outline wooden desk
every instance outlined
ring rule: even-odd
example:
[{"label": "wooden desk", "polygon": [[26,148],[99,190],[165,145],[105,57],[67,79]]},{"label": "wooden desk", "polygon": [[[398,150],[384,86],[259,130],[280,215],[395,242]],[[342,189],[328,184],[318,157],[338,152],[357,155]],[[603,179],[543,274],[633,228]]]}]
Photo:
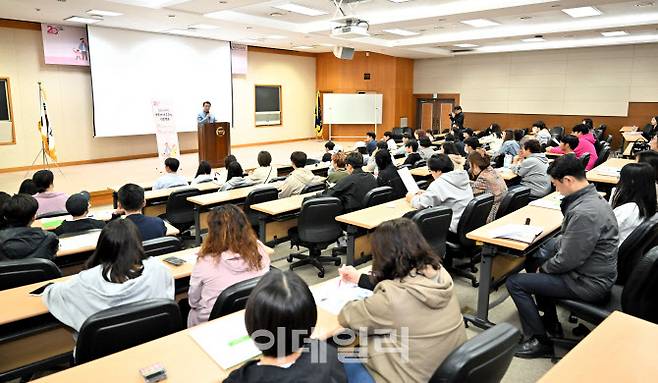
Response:
[{"label": "wooden desk", "polygon": [[146,204],[143,210],[144,215],[153,216],[157,216],[166,213],[166,202],[172,192],[183,189],[194,188],[202,192],[211,191],[216,191],[222,186],[215,182],[207,182],[190,186],[182,186],[156,190],[150,190],[145,192],[145,200]]},{"label": "wooden desk", "polygon": [[401,157],[400,158],[396,158],[394,159],[394,163],[396,166],[400,166],[405,163],[406,157]]},{"label": "wooden desk", "polygon": [[[215,363],[211,358],[193,339],[187,329],[162,338],[86,363],[40,379],[35,382],[44,383],[54,383],[89,382],[102,383],[107,382],[144,383],[139,373],[139,369],[159,362],[167,371],[167,382],[181,382],[212,383],[219,382],[226,378],[230,370],[225,370]],[[339,324],[336,316],[318,307],[318,318],[313,337],[320,339],[327,339],[343,330]],[[244,317],[244,310],[199,325],[203,326],[212,326],[219,331],[231,331],[222,324],[237,317]],[[337,284],[337,278],[333,279],[311,287],[312,291],[323,286],[327,282]]]},{"label": "wooden desk", "polygon": [[514,180],[519,177],[518,175],[514,173],[511,169],[505,168],[499,168],[495,169],[502,178],[508,183]]},{"label": "wooden desk", "polygon": [[[416,210],[403,198],[393,201],[348,213],[336,217],[337,221],[362,229],[371,230],[375,228],[383,222],[402,217],[406,213]],[[369,235],[362,235],[355,230],[348,230],[347,251],[347,264],[353,265],[356,259],[370,254]]]},{"label": "wooden desk", "polygon": [[546,150],[545,155],[548,157],[560,157],[564,155],[563,153],[554,153],[547,151]]},{"label": "wooden desk", "polygon": [[658,354],[655,350],[658,339],[658,325],[620,312],[615,311],[582,340],[540,379],[538,383],[593,382],[647,382],[652,381],[658,377]]},{"label": "wooden desk", "polygon": [[621,133],[634,132],[638,130],[638,127],[636,126],[625,126],[620,129],[620,131]]},{"label": "wooden desk", "polygon": [[602,164],[596,167],[589,171],[586,175],[587,179],[591,182],[609,184],[616,185],[619,180],[619,176],[613,176],[604,171],[609,170],[620,170],[627,164],[636,162],[635,160],[627,159],[615,158],[611,158],[606,161]]},{"label": "wooden desk", "polygon": [[642,132],[624,132],[626,133],[622,133],[622,138],[623,136],[624,141],[631,143],[631,142],[640,141],[644,142],[647,140],[642,136]]},{"label": "wooden desk", "polygon": [[263,243],[267,243],[287,237],[288,229],[298,226],[296,217],[284,220],[276,220],[272,221],[273,217],[290,214],[301,209],[304,198],[316,195],[317,191],[288,197],[252,205],[250,209],[263,213],[259,218],[259,238]]},{"label": "wooden desk", "polygon": [[[495,325],[488,320],[489,298],[492,284],[503,279],[508,275],[515,272],[522,266],[526,255],[535,250],[545,238],[558,231],[562,223],[563,217],[561,211],[547,208],[528,205],[518,210],[500,218],[467,234],[467,238],[484,244],[481,254],[482,260],[479,269],[479,278],[477,312],[475,316],[465,315],[465,319],[479,327],[485,329]],[[524,224],[527,218],[531,218],[531,225],[542,227],[543,231],[531,245],[516,241],[494,238],[490,234],[491,230],[509,224]],[[552,199],[556,198],[556,193],[552,193],[544,199]]]},{"label": "wooden desk", "polygon": [[410,170],[411,175],[415,177],[422,178],[426,178],[431,176],[430,169],[426,166],[420,166],[422,167],[415,168]]},{"label": "wooden desk", "polygon": [[[72,219],[72,215],[63,215],[58,217],[44,218],[35,220],[31,226],[35,228],[41,228],[44,230],[50,231],[55,229],[60,226],[63,221]],[[101,209],[92,209],[89,213],[88,217],[93,218],[104,221],[109,221],[112,217],[113,210]]]}]

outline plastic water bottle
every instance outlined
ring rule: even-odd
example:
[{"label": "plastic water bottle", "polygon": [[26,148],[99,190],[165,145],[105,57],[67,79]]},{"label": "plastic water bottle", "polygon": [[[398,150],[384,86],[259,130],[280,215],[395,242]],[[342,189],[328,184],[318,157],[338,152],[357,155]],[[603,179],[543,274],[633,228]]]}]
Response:
[{"label": "plastic water bottle", "polygon": [[513,157],[511,154],[506,154],[504,160],[504,167],[506,168],[510,168],[512,163]]}]

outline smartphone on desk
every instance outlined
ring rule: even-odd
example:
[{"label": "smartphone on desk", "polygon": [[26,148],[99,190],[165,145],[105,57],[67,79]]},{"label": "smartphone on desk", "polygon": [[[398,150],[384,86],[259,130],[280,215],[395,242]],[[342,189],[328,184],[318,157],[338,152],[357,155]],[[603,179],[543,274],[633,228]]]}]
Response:
[{"label": "smartphone on desk", "polygon": [[175,266],[179,266],[183,265],[186,261],[182,259],[177,257],[172,256],[164,259],[162,260],[164,261]]},{"label": "smartphone on desk", "polygon": [[52,283],[54,282],[50,282],[34,290],[29,293],[32,296],[41,296],[44,292],[47,287],[54,284]]}]

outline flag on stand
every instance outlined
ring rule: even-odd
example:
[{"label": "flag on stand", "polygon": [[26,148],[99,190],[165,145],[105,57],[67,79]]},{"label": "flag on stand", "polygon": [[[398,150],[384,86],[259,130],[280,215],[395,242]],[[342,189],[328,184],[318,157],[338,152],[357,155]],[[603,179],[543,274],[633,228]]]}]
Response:
[{"label": "flag on stand", "polygon": [[55,148],[55,143],[52,126],[51,125],[47,114],[46,97],[45,92],[42,88],[40,82],[39,84],[40,115],[40,119],[38,123],[38,128],[41,135],[43,146],[44,151],[53,161],[57,161],[57,156]]},{"label": "flag on stand", "polygon": [[317,138],[322,137],[323,130],[322,121],[322,113],[320,107],[320,93],[318,90],[316,98],[315,117],[315,126],[316,134]]}]

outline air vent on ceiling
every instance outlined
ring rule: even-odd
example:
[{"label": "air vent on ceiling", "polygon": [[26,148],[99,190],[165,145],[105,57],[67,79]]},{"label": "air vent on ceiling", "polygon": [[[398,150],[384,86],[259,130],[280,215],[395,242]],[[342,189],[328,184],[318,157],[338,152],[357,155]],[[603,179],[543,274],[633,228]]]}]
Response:
[{"label": "air vent on ceiling", "polygon": [[450,51],[453,53],[462,53],[471,52],[475,50],[471,48],[460,48],[458,49],[451,49]]}]

